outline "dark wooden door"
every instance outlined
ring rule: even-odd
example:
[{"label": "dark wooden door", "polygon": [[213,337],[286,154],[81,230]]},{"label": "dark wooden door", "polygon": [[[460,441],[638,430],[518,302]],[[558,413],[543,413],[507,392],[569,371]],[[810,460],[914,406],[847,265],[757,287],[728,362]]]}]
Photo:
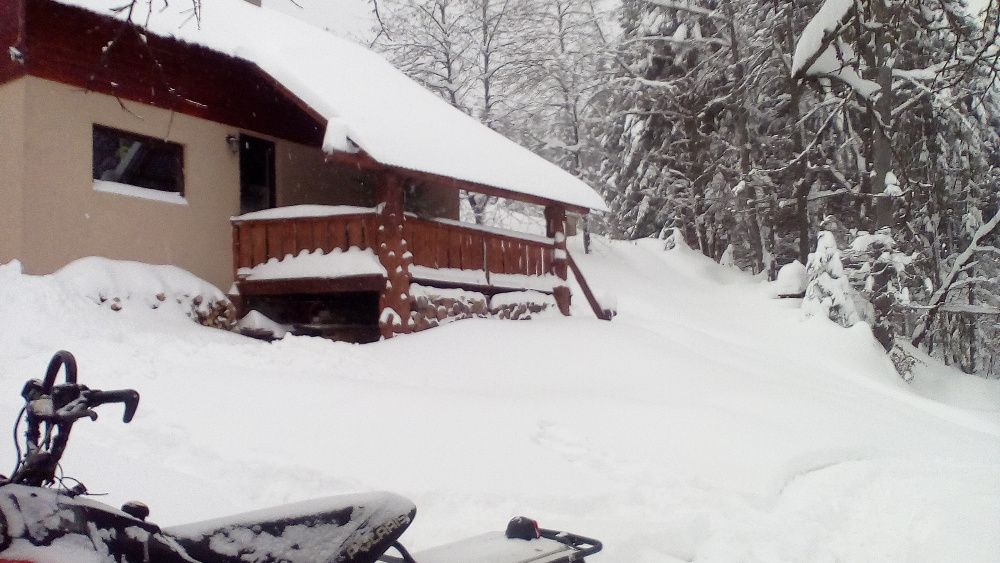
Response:
[{"label": "dark wooden door", "polygon": [[241,193],[240,191],[241,214],[272,208],[276,205],[275,147],[273,142],[246,135],[240,135],[239,141]]}]

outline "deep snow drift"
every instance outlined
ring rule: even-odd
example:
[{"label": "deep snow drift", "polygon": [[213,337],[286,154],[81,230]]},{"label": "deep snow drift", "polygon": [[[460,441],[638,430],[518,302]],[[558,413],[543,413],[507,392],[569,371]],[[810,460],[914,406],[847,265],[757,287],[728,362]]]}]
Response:
[{"label": "deep snow drift", "polygon": [[[546,525],[603,539],[607,550],[595,562],[728,561],[993,561],[1000,548],[1000,384],[925,367],[910,386],[900,380],[865,328],[843,329],[823,319],[804,319],[795,301],[771,299],[772,288],[681,248],[665,253],[658,242],[596,243],[596,253],[585,257],[574,239],[570,247],[597,293],[614,291],[620,314],[611,324],[588,317],[584,300],[577,298],[578,317],[525,321],[471,320],[373,345],[356,346],[294,336],[269,344],[194,325],[181,315],[132,307],[116,312],[100,307],[52,277],[25,277],[0,267],[0,411],[12,425],[24,378],[40,376],[52,352],[63,347],[78,355],[81,382],[97,388],[136,387],[143,397],[134,423],[124,426],[112,406],[97,423],[78,423],[62,467],[112,504],[135,498],[148,502],[154,522],[170,525],[324,495],[382,489],[400,492],[416,501],[419,516],[403,540],[416,549],[499,528],[513,515],[531,515]],[[14,463],[13,447],[5,440],[0,457]]]}]

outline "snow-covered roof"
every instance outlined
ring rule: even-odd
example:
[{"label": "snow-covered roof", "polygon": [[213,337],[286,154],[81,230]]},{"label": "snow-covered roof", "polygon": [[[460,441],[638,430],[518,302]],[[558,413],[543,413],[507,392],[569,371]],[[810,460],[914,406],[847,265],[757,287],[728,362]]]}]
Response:
[{"label": "snow-covered roof", "polygon": [[[212,0],[203,3],[199,22],[192,17],[190,2],[174,0],[166,6],[155,0],[147,31],[160,36],[172,37],[253,62],[328,120],[325,149],[350,149],[347,138],[381,164],[462,180],[596,210],[608,209],[600,196],[582,181],[461,112],[401,73],[379,55],[366,48],[275,11],[251,5],[243,0]],[[55,0],[101,14],[121,18],[112,8],[121,8],[122,0]],[[136,12],[132,20],[145,23],[147,14]],[[141,1],[138,11],[147,5]]]}]

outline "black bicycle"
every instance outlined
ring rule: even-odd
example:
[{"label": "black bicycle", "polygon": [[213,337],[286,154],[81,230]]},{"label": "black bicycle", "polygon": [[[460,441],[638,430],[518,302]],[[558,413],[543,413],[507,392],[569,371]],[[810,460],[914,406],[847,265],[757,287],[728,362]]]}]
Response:
[{"label": "black bicycle", "polygon": [[[119,509],[88,499],[86,488],[76,480],[71,487],[59,476],[60,464],[74,423],[82,418],[97,419],[96,407],[112,403],[124,404],[123,423],[131,422],[138,408],[139,394],[133,390],[99,391],[77,383],[77,362],[71,353],[62,350],[54,355],[42,380],[30,379],[21,390],[25,403],[15,422],[14,433],[18,459],[10,478],[0,476],[0,560],[34,563],[96,562],[111,561],[133,563],[279,563],[467,563],[481,561],[504,563],[576,563],[602,550],[601,542],[578,535],[540,528],[535,521],[522,517],[512,518],[504,532],[488,533],[410,555],[398,540],[417,514],[413,503],[400,495],[383,492],[330,497],[165,529],[147,520],[149,509],[141,502],[128,502]],[[26,424],[23,449],[17,439],[22,419]],[[60,370],[65,373],[64,383],[55,383]]]}]

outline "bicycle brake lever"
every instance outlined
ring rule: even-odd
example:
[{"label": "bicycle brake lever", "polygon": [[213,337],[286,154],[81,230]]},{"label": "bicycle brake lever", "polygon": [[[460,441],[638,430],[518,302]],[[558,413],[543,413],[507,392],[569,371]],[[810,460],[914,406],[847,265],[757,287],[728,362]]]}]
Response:
[{"label": "bicycle brake lever", "polygon": [[122,420],[126,423],[130,422],[133,418],[137,410],[140,396],[135,390],[128,389],[113,391],[89,391],[87,401],[89,406],[94,407],[108,403],[119,402],[123,403],[125,408]]},{"label": "bicycle brake lever", "polygon": [[97,413],[91,409],[86,400],[78,399],[71,402],[58,410],[55,414],[55,418],[62,422],[71,422],[86,417],[90,418],[94,422],[98,417]]},{"label": "bicycle brake lever", "polygon": [[132,421],[132,417],[135,416],[135,411],[139,409],[139,393],[132,391],[127,401],[125,401],[125,412],[122,416],[122,422],[128,423]]},{"label": "bicycle brake lever", "polygon": [[137,410],[139,401],[139,393],[133,390],[128,390],[127,396],[124,401],[125,407],[123,415],[123,422],[128,423],[132,420]]}]

